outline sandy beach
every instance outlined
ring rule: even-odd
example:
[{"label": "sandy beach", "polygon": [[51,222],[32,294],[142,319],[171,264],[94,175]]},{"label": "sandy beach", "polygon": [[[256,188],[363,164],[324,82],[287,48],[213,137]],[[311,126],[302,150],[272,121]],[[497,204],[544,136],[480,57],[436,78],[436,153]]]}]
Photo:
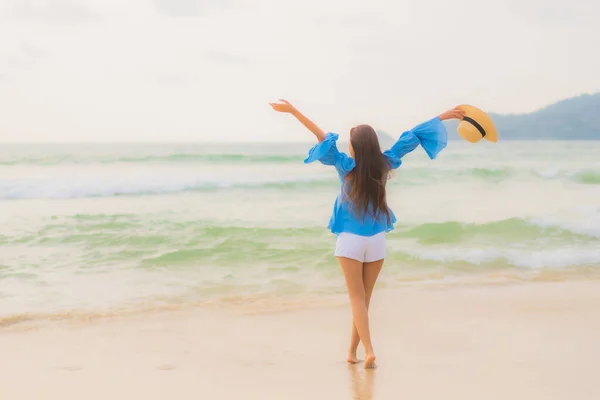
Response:
[{"label": "sandy beach", "polygon": [[210,310],[194,309],[86,322],[51,322],[33,327],[17,324],[0,329],[0,398],[13,400],[70,399],[393,399],[596,399],[600,397],[600,379],[596,370],[600,359],[600,282],[533,283],[484,287],[414,288],[382,289],[376,292],[372,306],[372,327],[379,368],[368,372],[359,366],[348,366],[344,361],[349,331],[350,312],[347,306],[323,307],[272,313],[241,313],[235,309]]}]

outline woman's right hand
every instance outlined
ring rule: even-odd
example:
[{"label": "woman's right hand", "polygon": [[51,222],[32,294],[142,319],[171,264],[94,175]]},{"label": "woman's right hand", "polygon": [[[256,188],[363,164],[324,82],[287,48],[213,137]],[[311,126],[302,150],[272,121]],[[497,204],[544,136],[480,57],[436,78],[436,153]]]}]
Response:
[{"label": "woman's right hand", "polygon": [[279,99],[279,103],[269,103],[274,110],[278,112],[287,113],[293,113],[297,110],[296,109],[292,104],[287,101],[283,99]]},{"label": "woman's right hand", "polygon": [[456,107],[443,113],[439,116],[440,120],[444,121],[442,120],[457,119],[462,120],[465,115],[465,112],[458,107]]},{"label": "woman's right hand", "polygon": [[314,123],[306,117],[299,111],[290,103],[284,99],[280,99],[278,103],[269,103],[274,110],[278,112],[285,113],[290,113],[304,125],[308,129],[316,136],[319,142],[322,142],[325,138],[325,133]]}]

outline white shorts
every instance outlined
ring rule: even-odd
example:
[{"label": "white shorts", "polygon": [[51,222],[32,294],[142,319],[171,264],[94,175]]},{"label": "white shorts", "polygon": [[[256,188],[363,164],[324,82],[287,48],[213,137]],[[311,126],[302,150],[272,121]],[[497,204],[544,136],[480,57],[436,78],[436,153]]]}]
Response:
[{"label": "white shorts", "polygon": [[386,240],[385,231],[372,236],[362,236],[343,232],[338,235],[336,244],[335,255],[337,257],[343,257],[353,259],[362,262],[373,262],[386,258]]}]

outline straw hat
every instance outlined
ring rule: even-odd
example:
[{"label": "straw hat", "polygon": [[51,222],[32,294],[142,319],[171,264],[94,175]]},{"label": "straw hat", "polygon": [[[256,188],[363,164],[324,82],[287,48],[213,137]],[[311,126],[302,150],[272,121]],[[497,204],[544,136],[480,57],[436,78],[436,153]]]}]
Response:
[{"label": "straw hat", "polygon": [[461,105],[457,107],[465,112],[465,116],[458,125],[458,134],[465,140],[472,143],[476,143],[483,138],[494,143],[498,141],[497,131],[490,117],[483,111],[473,106],[467,105]]}]

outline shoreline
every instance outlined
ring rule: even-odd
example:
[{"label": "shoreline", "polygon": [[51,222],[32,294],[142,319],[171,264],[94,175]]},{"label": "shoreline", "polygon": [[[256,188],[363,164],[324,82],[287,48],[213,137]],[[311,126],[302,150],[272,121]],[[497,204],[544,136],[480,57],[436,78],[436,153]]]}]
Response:
[{"label": "shoreline", "polygon": [[0,375],[4,378],[0,390],[0,398],[24,400],[52,398],[73,399],[135,398],[154,399],[174,398],[315,399],[387,399],[392,398],[447,399],[595,399],[600,397],[600,383],[595,372],[600,353],[600,281],[533,283],[487,287],[448,287],[435,290],[384,288],[375,292],[371,308],[372,332],[379,368],[373,371],[347,366],[344,361],[350,326],[350,311],[346,304],[266,313],[244,313],[220,310],[192,309],[87,322],[46,324],[34,329],[0,328]]},{"label": "shoreline", "polygon": [[[60,325],[101,323],[107,321],[117,321],[138,318],[146,318],[173,313],[215,312],[224,313],[233,317],[247,315],[273,314],[320,309],[347,307],[348,303],[342,275],[340,278],[340,286],[338,291],[333,293],[299,294],[265,293],[246,294],[202,300],[179,300],[165,303],[128,305],[102,309],[67,309],[54,312],[29,312],[0,316],[0,333],[4,330],[33,330]],[[388,280],[384,277],[376,284],[375,295],[406,291],[429,292],[505,288],[509,289],[526,285],[569,284],[584,284],[597,282],[600,288],[600,269],[594,268],[589,270],[582,270],[575,272],[563,271],[538,271],[537,275],[525,280],[520,275],[502,274],[502,280],[497,273],[495,278],[476,280],[455,278],[450,281],[435,279],[428,280],[418,279]],[[491,277],[496,274],[483,274]]]}]

